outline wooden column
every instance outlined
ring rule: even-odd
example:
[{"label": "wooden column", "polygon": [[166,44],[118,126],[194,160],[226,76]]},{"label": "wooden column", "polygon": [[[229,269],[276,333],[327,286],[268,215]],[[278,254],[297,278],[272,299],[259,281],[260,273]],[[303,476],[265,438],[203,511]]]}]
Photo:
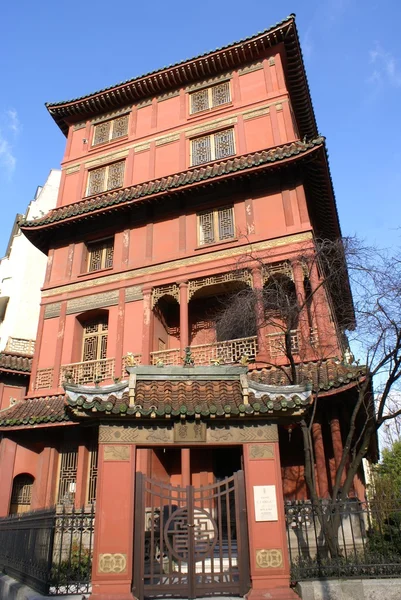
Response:
[{"label": "wooden column", "polygon": [[315,421],[312,426],[312,434],[314,446],[315,459],[319,491],[319,495],[321,498],[325,498],[329,497],[329,489],[328,482],[326,461],[322,431],[321,422]]},{"label": "wooden column", "polygon": [[45,306],[41,304],[40,310],[38,326],[37,333],[36,337],[35,350],[32,362],[29,392],[34,393],[35,389],[36,379],[38,367],[38,363],[41,347],[44,326],[44,322]]},{"label": "wooden column", "polygon": [[120,377],[125,376],[125,368],[123,373],[122,366],[124,332],[125,308],[125,288],[119,290],[119,297],[118,310],[117,323],[116,346],[116,350],[115,355],[116,359],[115,364],[115,377]]},{"label": "wooden column", "polygon": [[190,456],[190,448],[182,448],[181,451],[181,487],[186,487],[191,484]]},{"label": "wooden column", "polygon": [[142,347],[142,365],[151,365],[151,358],[150,354],[152,350],[153,319],[153,313],[151,303],[151,289],[143,289],[143,310],[144,320],[143,324]]},{"label": "wooden column", "polygon": [[[337,407],[333,406],[331,409],[330,427],[332,440],[334,458],[335,462],[336,470],[337,471],[341,461],[343,452],[343,446],[341,432],[341,427]],[[341,476],[340,485],[343,486],[346,476],[346,468],[344,468]]]},{"label": "wooden column", "polygon": [[299,313],[298,332],[299,330],[301,352],[310,349],[310,333],[308,317],[306,305],[305,303],[306,299],[304,284],[304,274],[302,266],[297,260],[291,262],[293,272],[295,289],[296,291],[297,300],[299,307],[302,307]]},{"label": "wooden column", "polygon": [[55,389],[59,387],[60,372],[62,356],[64,337],[66,317],[67,305],[67,301],[62,301],[61,305],[57,338],[55,355],[54,360],[53,383],[53,388]]},{"label": "wooden column", "polygon": [[258,350],[257,361],[266,361],[268,357],[266,333],[267,334],[266,328],[264,325],[265,320],[263,298],[263,281],[262,272],[260,267],[257,267],[252,270],[253,287],[257,295],[256,304],[256,312],[257,332]]},{"label": "wooden column", "polygon": [[32,489],[31,510],[36,510],[46,508],[46,494],[48,482],[50,474],[51,454],[51,447],[45,447],[39,455],[37,469],[37,474]]},{"label": "wooden column", "polygon": [[13,441],[4,437],[0,443],[0,483],[1,481],[0,490],[0,517],[8,516],[9,512],[13,483],[13,478],[14,466],[17,448],[17,444]]},{"label": "wooden column", "polygon": [[81,444],[78,448],[77,468],[75,497],[74,504],[77,509],[81,508],[85,505],[86,501],[86,497],[88,478],[89,455],[89,451],[86,446]]},{"label": "wooden column", "polygon": [[122,444],[112,440],[108,442],[103,441],[101,432],[99,438],[98,482],[97,487],[96,514],[94,540],[94,559],[92,569],[92,591],[91,600],[133,600],[132,592],[133,536],[134,501],[136,446],[129,442]]},{"label": "wooden column", "polygon": [[180,348],[181,354],[183,357],[185,349],[189,344],[189,340],[188,303],[188,282],[183,282],[179,284],[180,298]]},{"label": "wooden column", "polygon": [[310,286],[311,284],[313,314],[318,334],[319,346],[322,351],[325,347],[333,351],[338,348],[338,344],[334,342],[333,337],[335,333],[330,321],[329,311],[326,303],[327,301],[324,288],[321,284],[317,268],[316,263],[312,262],[309,267],[310,277]]}]

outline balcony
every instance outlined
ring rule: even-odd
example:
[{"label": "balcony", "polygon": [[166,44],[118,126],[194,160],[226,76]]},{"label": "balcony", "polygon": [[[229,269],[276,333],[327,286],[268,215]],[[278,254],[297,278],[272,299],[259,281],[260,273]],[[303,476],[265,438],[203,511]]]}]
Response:
[{"label": "balcony", "polygon": [[[242,357],[246,356],[248,360],[252,362],[256,357],[258,349],[257,346],[257,336],[200,345],[192,345],[190,348],[191,352],[191,356],[196,366],[203,365],[210,365],[214,363],[231,364],[239,363]],[[151,353],[151,364],[154,365],[162,364],[166,366],[182,366],[183,362],[183,358],[180,349],[168,349],[170,350],[157,351]]]},{"label": "balcony", "polygon": [[[239,364],[245,356],[249,362],[255,362],[259,351],[256,335],[232,340],[190,346],[191,354],[195,366],[204,366],[216,364]],[[113,381],[116,371],[115,366],[117,361],[114,357],[105,359],[74,363],[62,365],[60,370],[59,387],[66,381],[80,385],[89,385]],[[179,348],[169,349],[151,352],[151,364],[157,366],[183,366],[183,354]],[[269,361],[275,362],[286,357],[284,335],[280,333],[267,334],[267,357]],[[37,371],[34,389],[39,390],[53,388],[54,368],[44,368]],[[139,365],[142,361],[141,355],[129,353],[122,358],[122,376],[125,377],[125,367]],[[300,334],[299,330],[292,330],[291,335],[291,347],[293,355],[298,355],[300,351]],[[318,345],[317,330],[310,329],[310,346]]]},{"label": "balcony", "polygon": [[5,348],[5,352],[12,354],[20,354],[29,356],[33,356],[35,348],[35,340],[30,340],[26,339],[9,337]]}]

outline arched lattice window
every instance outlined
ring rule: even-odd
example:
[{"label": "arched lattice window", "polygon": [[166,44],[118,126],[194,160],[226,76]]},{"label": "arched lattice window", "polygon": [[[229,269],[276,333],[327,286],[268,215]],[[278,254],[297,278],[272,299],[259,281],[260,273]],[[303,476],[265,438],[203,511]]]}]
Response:
[{"label": "arched lattice window", "polygon": [[85,362],[95,360],[105,359],[107,355],[108,318],[107,314],[83,323],[83,338],[82,361]]},{"label": "arched lattice window", "polygon": [[28,474],[22,474],[14,477],[11,500],[10,510],[10,514],[22,513],[30,510],[31,503],[32,489],[34,478]]}]

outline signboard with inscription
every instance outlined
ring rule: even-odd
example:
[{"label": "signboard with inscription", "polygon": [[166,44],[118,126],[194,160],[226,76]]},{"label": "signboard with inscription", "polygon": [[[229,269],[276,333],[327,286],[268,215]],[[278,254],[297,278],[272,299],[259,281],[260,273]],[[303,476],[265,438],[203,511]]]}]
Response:
[{"label": "signboard with inscription", "polygon": [[264,485],[262,486],[253,486],[254,496],[255,519],[257,522],[266,521],[278,521],[277,507],[276,490],[275,485]]}]

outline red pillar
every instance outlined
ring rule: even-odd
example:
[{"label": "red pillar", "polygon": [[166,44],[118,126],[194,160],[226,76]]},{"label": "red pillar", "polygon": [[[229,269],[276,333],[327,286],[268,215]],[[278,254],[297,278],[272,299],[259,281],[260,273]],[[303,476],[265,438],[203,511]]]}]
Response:
[{"label": "red pillar", "polygon": [[[252,588],[247,597],[252,600],[256,599],[277,598],[284,600],[296,599],[298,597],[290,588],[290,571],[287,546],[283,494],[278,441],[267,443],[247,444],[243,445],[249,535],[250,569]],[[276,516],[272,514],[263,520],[256,520],[255,499],[267,485],[275,498]]]},{"label": "red pillar", "polygon": [[152,350],[152,339],[153,319],[153,315],[151,303],[151,289],[143,289],[143,311],[144,319],[143,326],[142,349],[142,365],[151,365],[151,358],[150,354]]},{"label": "red pillar", "polygon": [[123,349],[124,331],[125,309],[125,288],[119,290],[118,316],[117,319],[117,329],[116,350],[115,355],[116,359],[115,364],[115,377],[126,377],[125,368],[123,373],[122,365]]},{"label": "red pillar", "polygon": [[94,546],[94,555],[92,571],[92,591],[91,600],[133,600],[131,589],[132,583],[134,495],[136,448],[134,444],[128,444],[99,443],[99,455]]},{"label": "red pillar", "polygon": [[319,491],[320,498],[329,498],[329,490],[324,446],[321,423],[315,421],[312,426],[312,435],[314,444],[314,448],[316,468]]},{"label": "red pillar", "polygon": [[188,282],[183,282],[179,284],[180,302],[180,351],[183,357],[185,349],[189,344],[189,333],[188,310]]},{"label": "red pillar", "polygon": [[7,438],[3,438],[0,443],[0,483],[1,481],[0,490],[0,517],[8,516],[9,512],[13,483],[13,475],[17,444],[13,441]]},{"label": "red pillar", "polygon": [[302,265],[298,261],[294,260],[291,264],[294,278],[294,282],[298,304],[300,308],[298,326],[299,342],[301,353],[304,354],[310,349],[310,334],[308,317],[306,305],[305,303],[306,299],[304,284],[304,274]]},{"label": "red pillar", "polygon": [[311,296],[313,311],[313,315],[318,334],[319,348],[321,352],[331,355],[339,350],[334,328],[331,322],[329,310],[327,304],[327,300],[324,288],[320,280],[316,263],[312,262],[309,266],[309,273],[312,297]]},{"label": "red pillar", "polygon": [[36,478],[32,490],[31,509],[34,510],[42,509],[46,507],[46,492],[50,475],[51,455],[52,448],[48,447],[45,447],[40,454],[38,459],[37,472]]},{"label": "red pillar", "polygon": [[[330,421],[330,425],[332,440],[334,458],[335,462],[336,470],[337,471],[341,461],[343,452],[343,446],[341,432],[341,428],[339,419],[338,415],[338,411],[336,407],[332,407],[332,412]],[[346,468],[344,468],[341,476],[340,485],[343,486],[346,476]]]},{"label": "red pillar", "polygon": [[77,473],[76,478],[76,487],[74,504],[77,509],[81,508],[85,505],[86,501],[87,484],[88,476],[89,456],[89,452],[88,448],[84,445],[80,445],[78,448]]},{"label": "red pillar", "polygon": [[186,487],[191,485],[190,457],[190,448],[182,448],[181,451],[181,487]]},{"label": "red pillar", "polygon": [[268,359],[267,342],[266,336],[267,332],[265,325],[265,316],[263,300],[263,281],[262,272],[260,267],[257,267],[252,270],[253,287],[255,291],[256,295],[257,328],[257,333],[258,351],[257,360],[265,363]]},{"label": "red pillar", "polygon": [[61,366],[63,345],[64,339],[66,317],[67,305],[67,301],[63,301],[61,304],[59,320],[58,332],[57,337],[56,348],[54,360],[53,381],[53,388],[55,389],[59,387],[60,374],[60,370]]}]

